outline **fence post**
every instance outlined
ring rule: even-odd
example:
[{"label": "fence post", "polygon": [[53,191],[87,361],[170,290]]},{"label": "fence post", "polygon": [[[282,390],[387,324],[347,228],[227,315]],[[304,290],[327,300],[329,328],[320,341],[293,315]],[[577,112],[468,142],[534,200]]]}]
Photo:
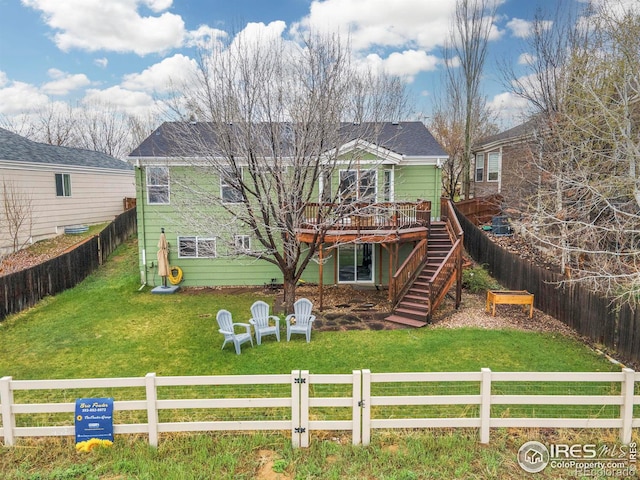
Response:
[{"label": "fence post", "polygon": [[4,442],[5,446],[12,446],[14,443],[14,439],[15,417],[12,412],[13,400],[13,393],[11,389],[12,376],[5,376],[0,379],[0,400],[2,412],[2,423],[4,434]]},{"label": "fence post", "polygon": [[481,397],[480,404],[480,443],[485,444],[489,444],[490,432],[491,410],[491,370],[488,368],[481,368],[481,378],[480,393]]},{"label": "fence post", "polygon": [[291,435],[292,447],[296,448],[300,447],[300,382],[300,370],[292,370],[291,375]]},{"label": "fence post", "polygon": [[634,401],[635,385],[634,383],[635,371],[629,368],[625,368],[622,370],[624,377],[621,387],[621,392],[623,397],[620,412],[622,424],[620,432],[620,442],[623,444],[630,444],[632,437],[632,431],[633,415]]},{"label": "fence post", "polygon": [[156,373],[148,373],[145,377],[146,398],[147,406],[147,417],[149,441],[150,446],[157,448],[158,444],[158,421],[157,398],[156,377]]},{"label": "fence post", "polygon": [[301,381],[300,386],[300,419],[299,423],[300,431],[300,447],[305,448],[309,447],[309,370],[302,370],[300,377]]},{"label": "fence post", "polygon": [[362,429],[362,445],[369,445],[371,436],[371,373],[369,369],[364,369],[362,372],[362,395],[361,399]]},{"label": "fence post", "polygon": [[362,372],[359,370],[353,370],[352,373],[352,445],[360,445],[362,441],[362,411],[364,405],[362,401]]}]

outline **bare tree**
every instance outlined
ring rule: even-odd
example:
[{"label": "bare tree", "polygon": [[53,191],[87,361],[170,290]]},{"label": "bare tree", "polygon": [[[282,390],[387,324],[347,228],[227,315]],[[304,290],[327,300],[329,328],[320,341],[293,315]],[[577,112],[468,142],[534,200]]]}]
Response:
[{"label": "bare tree", "polygon": [[15,252],[19,250],[28,243],[31,237],[33,218],[33,199],[30,194],[20,189],[16,183],[10,180],[3,179],[2,186],[2,204],[1,219],[4,220],[0,224],[4,224],[12,243],[12,251]]},{"label": "bare tree", "polygon": [[[375,143],[379,121],[397,119],[404,104],[404,85],[390,77],[364,73],[351,64],[350,49],[337,38],[310,37],[302,47],[280,39],[249,40],[238,35],[226,48],[207,52],[201,57],[199,76],[185,90],[189,99],[181,118],[201,121],[172,124],[176,141],[183,149],[175,155],[199,159],[190,165],[199,169],[195,176],[190,169],[172,169],[172,183],[181,187],[172,189],[172,202],[183,203],[190,213],[188,222],[200,232],[214,232],[231,256],[240,254],[247,259],[260,259],[277,266],[283,277],[285,305],[290,309],[295,299],[295,286],[308,264],[315,259],[325,233],[334,222],[340,208],[356,209],[356,203],[338,205],[337,198],[354,186],[349,184],[331,185],[332,174],[338,168],[350,168],[359,156],[358,143],[365,139]],[[306,225],[308,237],[303,244],[298,237],[299,230]],[[240,234],[250,235],[254,242],[250,245],[238,240]],[[347,153],[342,147],[349,142],[357,153]]]},{"label": "bare tree", "polygon": [[131,115],[122,111],[112,104],[101,102],[95,102],[73,106],[67,103],[58,102],[47,105],[38,111],[12,118],[4,117],[0,118],[0,124],[10,130],[34,141],[59,146],[64,146],[98,151],[123,160],[155,127],[159,120],[152,113],[145,117]]},{"label": "bare tree", "polygon": [[[461,189],[465,173],[470,171],[469,161],[465,161],[466,143],[466,114],[460,82],[460,76],[447,68],[445,78],[445,92],[434,102],[434,112],[430,122],[430,130],[448,155],[449,159],[443,167],[442,181],[444,194],[455,201],[459,199],[462,193]],[[473,129],[471,133],[472,144],[477,140],[498,133],[498,128],[495,122],[495,115],[489,108],[484,97],[478,95],[473,104],[473,114],[475,118],[472,123]]]},{"label": "bare tree", "polygon": [[[567,22],[555,22],[552,29],[537,29],[532,44],[537,60],[532,65],[534,83],[527,88],[521,83],[514,82],[516,92],[529,99],[536,108],[539,122],[536,132],[538,147],[534,157],[538,171],[536,196],[529,201],[523,226],[526,232],[553,255],[561,259],[562,266],[571,276],[571,280],[587,284],[594,289],[612,295],[636,299],[640,289],[640,276],[637,269],[640,226],[640,182],[636,165],[640,150],[640,91],[637,73],[640,66],[640,14],[632,9],[616,8],[622,5],[612,0],[596,8],[588,8],[581,19],[570,28]],[[564,58],[565,64],[559,64],[557,58]]]},{"label": "bare tree", "polygon": [[[445,46],[443,54],[447,76],[447,94],[450,100],[447,104],[460,110],[460,114],[456,114],[451,124],[461,122],[463,126],[463,142],[461,156],[462,182],[463,196],[468,199],[470,188],[470,172],[473,142],[478,139],[480,121],[486,112],[486,103],[482,100],[480,85],[486,60],[489,39],[495,14],[495,2],[491,0],[457,0],[450,42]],[[481,107],[480,113],[476,108]]]}]

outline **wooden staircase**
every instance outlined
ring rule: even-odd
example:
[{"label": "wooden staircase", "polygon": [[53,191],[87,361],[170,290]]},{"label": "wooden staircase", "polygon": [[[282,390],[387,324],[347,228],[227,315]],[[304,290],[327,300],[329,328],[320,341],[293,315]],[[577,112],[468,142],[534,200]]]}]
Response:
[{"label": "wooden staircase", "polygon": [[428,235],[425,260],[424,250],[420,250],[421,261],[413,274],[401,289],[392,313],[386,320],[400,324],[415,327],[423,327],[430,322],[431,314],[438,307],[453,284],[457,281],[458,285],[456,293],[456,309],[459,305],[460,300],[462,257],[462,231],[449,200],[442,203],[443,222],[431,222]]}]

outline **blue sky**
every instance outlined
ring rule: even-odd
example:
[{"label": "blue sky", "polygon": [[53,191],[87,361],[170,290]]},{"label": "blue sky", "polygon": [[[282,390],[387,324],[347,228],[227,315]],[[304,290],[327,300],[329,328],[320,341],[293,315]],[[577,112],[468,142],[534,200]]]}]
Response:
[{"label": "blue sky", "polygon": [[[267,32],[289,38],[313,25],[350,31],[355,55],[362,61],[381,66],[404,78],[414,100],[417,119],[430,117],[432,97],[438,93],[442,66],[440,50],[450,27],[455,0],[186,0],[0,0],[0,116],[10,117],[60,102],[104,101],[132,114],[142,114],[153,106],[154,95],[162,91],[168,79],[180,79],[192,68],[198,42],[244,31],[249,34]],[[518,105],[517,99],[505,93],[497,66],[500,60],[519,66],[530,24],[537,7],[552,15],[558,0],[497,0],[498,6],[483,87],[490,103],[504,111],[503,119],[506,126],[515,120],[509,115]],[[582,0],[563,0],[568,9],[581,4]]]}]

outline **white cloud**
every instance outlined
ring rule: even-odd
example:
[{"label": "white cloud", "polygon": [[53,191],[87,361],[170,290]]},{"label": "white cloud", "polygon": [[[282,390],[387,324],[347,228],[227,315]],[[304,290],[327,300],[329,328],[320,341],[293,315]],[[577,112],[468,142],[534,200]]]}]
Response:
[{"label": "white cloud", "polygon": [[497,115],[502,124],[507,128],[514,126],[522,122],[526,117],[527,110],[529,107],[528,101],[510,92],[505,92],[494,96],[488,105]]},{"label": "white cloud", "polygon": [[57,32],[54,36],[55,43],[61,50],[66,51],[74,48],[90,51],[101,50],[123,52],[134,52],[140,55],[168,50],[182,45],[186,34],[183,20],[180,16],[166,12],[158,16],[141,16],[137,10],[142,2],[157,14],[172,5],[172,0],[67,0],[63,1],[51,0],[22,0],[22,3],[42,12],[45,22]]},{"label": "white cloud", "polygon": [[[506,27],[510,30],[512,35],[517,38],[527,38],[531,36],[534,32],[535,24],[534,22],[521,19],[518,18],[514,18],[507,22]],[[540,21],[538,27],[544,30],[548,30],[553,25],[553,21],[548,21]]]},{"label": "white cloud", "polygon": [[535,61],[536,57],[533,55],[529,53],[522,53],[518,58],[517,63],[520,65],[530,65]]},{"label": "white cloud", "polygon": [[93,89],[87,90],[86,96],[81,100],[86,104],[105,104],[114,107],[116,110],[125,112],[134,115],[146,115],[154,106],[154,101],[150,94],[142,92],[137,92],[125,89],[119,86],[115,86],[103,90]]},{"label": "white cloud", "polygon": [[26,113],[41,108],[49,102],[49,98],[38,90],[36,86],[21,82],[9,82],[4,74],[3,88],[0,88],[0,114],[11,115]]},{"label": "white cloud", "polygon": [[233,40],[232,45],[243,43],[250,45],[258,41],[263,41],[268,42],[269,40],[281,38],[286,28],[286,23],[282,21],[274,21],[267,24],[260,22],[251,22],[246,25],[243,30],[239,32]]},{"label": "white cloud", "polygon": [[209,48],[214,44],[216,44],[219,40],[227,37],[228,36],[227,32],[204,25],[200,25],[196,30],[188,32],[186,42],[186,46],[190,47]]},{"label": "white cloud", "polygon": [[292,33],[298,33],[309,30],[320,32],[337,31],[344,35],[349,34],[354,50],[365,50],[373,46],[399,47],[404,46],[418,47],[428,51],[443,43],[448,38],[455,2],[439,0],[396,0],[392,2],[385,0],[314,0],[311,5],[309,15],[292,26]]},{"label": "white cloud", "polygon": [[196,62],[192,59],[181,54],[177,54],[172,57],[167,58],[139,73],[125,75],[124,79],[121,85],[124,89],[148,92],[166,92],[172,90],[172,86],[179,86],[190,78],[195,72],[197,68]]},{"label": "white cloud", "polygon": [[511,31],[512,35],[518,38],[526,38],[530,36],[533,32],[533,22],[517,18],[514,18],[507,22],[506,27]]},{"label": "white cloud", "polygon": [[407,81],[411,82],[414,76],[421,72],[435,70],[440,62],[438,58],[423,51],[417,50],[408,50],[401,52],[397,52],[391,53],[385,60],[376,54],[371,54],[366,57],[366,62],[377,70],[383,70],[387,73],[405,78]]},{"label": "white cloud", "polygon": [[65,95],[74,90],[90,85],[91,82],[85,74],[70,74],[54,68],[50,68],[47,73],[53,80],[44,84],[42,87],[43,92],[50,95]]},{"label": "white cloud", "polygon": [[103,58],[99,58],[94,60],[94,64],[102,68],[106,68],[108,65],[108,59],[104,57]]}]

